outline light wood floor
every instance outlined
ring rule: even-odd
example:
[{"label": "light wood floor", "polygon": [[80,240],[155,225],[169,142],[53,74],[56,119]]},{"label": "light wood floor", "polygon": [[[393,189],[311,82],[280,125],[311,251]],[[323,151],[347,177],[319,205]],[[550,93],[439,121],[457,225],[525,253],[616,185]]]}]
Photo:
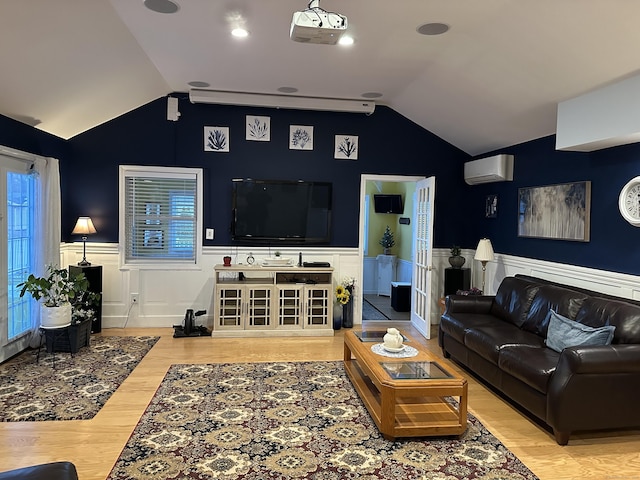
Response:
[{"label": "light wood floor", "polygon": [[[104,329],[102,335],[162,335],[160,340],[97,415],[92,420],[82,421],[0,423],[0,471],[57,460],[70,460],[77,466],[81,480],[100,480],[105,479],[170,365],[176,363],[297,361],[322,361],[341,360],[343,355],[343,330],[332,337],[261,338],[247,339],[216,339],[209,337],[173,339],[173,329]],[[640,431],[613,432],[573,436],[568,446],[562,447],[556,444],[552,435],[524,416],[462,371],[469,381],[469,411],[473,414],[538,476],[543,480],[581,479],[640,480]],[[440,352],[435,337],[424,343],[439,356]],[[455,370],[461,371],[456,365],[442,358],[442,363]],[[383,322],[373,322],[371,328],[387,328]],[[409,328],[405,322],[399,328]]]}]

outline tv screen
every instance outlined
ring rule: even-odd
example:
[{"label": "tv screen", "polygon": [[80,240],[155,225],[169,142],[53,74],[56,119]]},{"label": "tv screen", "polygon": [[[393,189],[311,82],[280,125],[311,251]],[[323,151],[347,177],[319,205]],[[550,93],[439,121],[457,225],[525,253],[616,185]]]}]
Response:
[{"label": "tv screen", "polygon": [[403,214],[403,209],[402,196],[398,194],[374,194],[374,207],[375,213],[382,213]]},{"label": "tv screen", "polygon": [[238,180],[233,182],[233,191],[232,240],[241,242],[290,244],[309,243],[321,244],[330,242],[332,199],[332,184],[327,182],[284,181],[264,180]]}]

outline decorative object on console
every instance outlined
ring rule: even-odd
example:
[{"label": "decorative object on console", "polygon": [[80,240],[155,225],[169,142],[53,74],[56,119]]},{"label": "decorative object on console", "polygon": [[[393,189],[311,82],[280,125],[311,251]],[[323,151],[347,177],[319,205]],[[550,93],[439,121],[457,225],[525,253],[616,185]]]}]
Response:
[{"label": "decorative object on console", "polygon": [[476,260],[481,262],[482,266],[482,292],[486,291],[485,290],[486,265],[488,261],[493,261],[495,257],[491,242],[488,238],[484,238],[479,241],[474,258]]},{"label": "decorative object on console", "polygon": [[629,181],[622,189],[619,196],[619,210],[624,219],[632,225],[640,228],[640,176],[637,176]]},{"label": "decorative object on console", "polygon": [[395,241],[393,236],[393,232],[390,229],[389,225],[387,225],[381,239],[380,238],[379,243],[383,248],[385,255],[389,255],[391,248],[395,245]]},{"label": "decorative object on console", "polygon": [[518,193],[518,236],[588,242],[590,238],[590,216],[591,182],[587,181],[569,183],[538,187],[519,188]]},{"label": "decorative object on console", "polygon": [[223,258],[224,266],[231,266],[231,260],[232,260],[231,256],[224,256]]},{"label": "decorative object on console", "polygon": [[78,218],[75,226],[72,232],[72,235],[82,235],[83,247],[83,258],[81,262],[78,262],[78,265],[83,266],[88,266],[92,264],[86,260],[86,244],[87,236],[93,234],[97,233],[97,232],[90,217],[83,216]]},{"label": "decorative object on console", "polygon": [[461,254],[461,248],[457,245],[453,245],[450,250],[450,256],[448,260],[452,268],[458,269],[462,267],[466,260]]}]

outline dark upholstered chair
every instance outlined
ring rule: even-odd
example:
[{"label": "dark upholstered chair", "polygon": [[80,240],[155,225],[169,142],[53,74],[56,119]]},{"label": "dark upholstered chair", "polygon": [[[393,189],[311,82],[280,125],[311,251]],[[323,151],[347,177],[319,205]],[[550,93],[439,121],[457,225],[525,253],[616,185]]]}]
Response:
[{"label": "dark upholstered chair", "polygon": [[73,463],[63,461],[43,464],[17,469],[5,472],[0,472],[0,480],[78,480],[77,472]]}]

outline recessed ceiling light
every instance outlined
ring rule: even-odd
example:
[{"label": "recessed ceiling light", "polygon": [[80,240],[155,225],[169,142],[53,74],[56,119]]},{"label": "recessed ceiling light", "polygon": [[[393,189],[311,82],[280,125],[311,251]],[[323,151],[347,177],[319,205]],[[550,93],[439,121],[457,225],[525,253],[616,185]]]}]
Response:
[{"label": "recessed ceiling light", "polygon": [[248,37],[249,33],[246,29],[242,28],[234,28],[231,32],[231,33],[234,37],[243,38]]},{"label": "recessed ceiling light", "polygon": [[293,93],[298,92],[298,89],[294,87],[290,87],[284,86],[283,87],[279,87],[277,90],[282,93]]},{"label": "recessed ceiling light", "polygon": [[435,23],[428,23],[421,25],[416,29],[419,34],[432,36],[440,35],[448,31],[450,27],[447,24],[434,22]]},{"label": "recessed ceiling light", "polygon": [[210,84],[206,82],[202,81],[190,81],[192,82],[188,82],[188,85],[195,88],[206,88],[210,86]]},{"label": "recessed ceiling light", "polygon": [[364,98],[368,98],[371,99],[375,98],[379,98],[383,96],[383,94],[378,92],[367,92],[360,95]]},{"label": "recessed ceiling light", "polygon": [[338,45],[349,46],[354,44],[354,38],[348,35],[342,35],[338,42],[340,44]]},{"label": "recessed ceiling light", "polygon": [[158,13],[171,14],[176,13],[179,9],[179,5],[170,0],[144,0],[144,5],[149,9]]}]

